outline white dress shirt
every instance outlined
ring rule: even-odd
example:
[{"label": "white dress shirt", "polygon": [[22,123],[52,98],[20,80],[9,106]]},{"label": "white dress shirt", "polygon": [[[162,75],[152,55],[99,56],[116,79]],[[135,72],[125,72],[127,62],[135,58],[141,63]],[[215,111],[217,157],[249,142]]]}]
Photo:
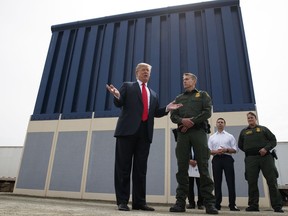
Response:
[{"label": "white dress shirt", "polygon": [[208,146],[211,151],[213,150],[217,150],[222,148],[227,149],[227,148],[232,149],[233,149],[237,152],[238,151],[238,147],[237,146],[236,141],[233,135],[224,130],[222,132],[218,132],[218,131],[214,133],[214,134],[209,137],[208,142]]}]

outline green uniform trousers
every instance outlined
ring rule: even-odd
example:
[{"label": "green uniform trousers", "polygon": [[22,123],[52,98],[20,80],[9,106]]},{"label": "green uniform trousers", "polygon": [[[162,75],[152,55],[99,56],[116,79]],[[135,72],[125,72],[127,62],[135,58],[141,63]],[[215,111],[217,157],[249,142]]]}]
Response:
[{"label": "green uniform trousers", "polygon": [[212,193],[214,189],[214,184],[209,174],[208,165],[208,161],[210,157],[210,151],[208,147],[207,140],[207,135],[203,129],[193,129],[191,128],[185,133],[178,132],[178,136],[176,148],[176,155],[178,168],[178,172],[176,173],[176,177],[178,184],[176,191],[176,198],[177,202],[182,206],[186,204],[186,199],[188,194],[189,188],[189,180],[188,171],[191,148],[192,146],[198,166],[200,175],[200,189],[203,199],[205,206],[215,206],[215,197]]},{"label": "green uniform trousers", "polygon": [[248,193],[249,197],[248,201],[248,205],[254,207],[259,208],[259,196],[258,181],[260,169],[265,178],[268,185],[271,205],[273,209],[283,206],[282,199],[281,195],[278,189],[277,179],[278,177],[278,173],[274,160],[273,156],[269,154],[263,157],[259,155],[253,156],[249,156],[245,157],[245,177],[248,182]]}]

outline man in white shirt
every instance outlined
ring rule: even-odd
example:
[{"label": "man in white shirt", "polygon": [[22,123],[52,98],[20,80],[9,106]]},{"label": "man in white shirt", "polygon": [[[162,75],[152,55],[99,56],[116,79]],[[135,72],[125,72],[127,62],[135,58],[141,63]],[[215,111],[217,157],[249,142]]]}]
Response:
[{"label": "man in white shirt", "polygon": [[215,191],[216,203],[215,207],[219,210],[221,209],[222,195],[222,189],[221,191],[222,182],[223,170],[225,175],[226,180],[229,194],[229,207],[231,211],[239,211],[236,205],[235,178],[234,164],[234,160],[231,155],[236,153],[238,150],[237,146],[236,141],[233,135],[224,130],[226,125],[226,121],[222,118],[218,118],[216,122],[217,131],[213,135],[209,136],[208,145],[211,151],[211,155],[213,155],[212,164],[213,175],[214,181]]}]

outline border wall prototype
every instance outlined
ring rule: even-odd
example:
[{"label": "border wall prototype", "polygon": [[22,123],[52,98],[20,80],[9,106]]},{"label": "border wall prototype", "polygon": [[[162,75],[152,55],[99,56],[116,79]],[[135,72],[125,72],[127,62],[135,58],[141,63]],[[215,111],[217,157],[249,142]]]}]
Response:
[{"label": "border wall prototype", "polygon": [[[237,138],[241,129],[247,125],[246,116],[247,111],[256,111],[254,93],[239,0],[221,0],[208,2],[176,6],[124,14],[51,26],[52,36],[34,110],[29,123],[17,180],[15,186],[14,193],[50,197],[61,197],[87,199],[115,200],[114,187],[114,149],[115,145],[114,130],[120,110],[113,105],[112,97],[105,87],[108,82],[120,89],[122,82],[135,80],[135,66],[140,62],[146,62],[152,65],[152,72],[149,86],[158,93],[161,107],[166,105],[183,91],[182,76],[184,72],[192,72],[198,76],[197,88],[208,91],[213,101],[213,114],[210,120],[213,132],[217,117],[224,117],[227,122],[227,130]],[[148,165],[147,182],[147,202],[170,203],[175,201],[176,180],[175,175],[177,167],[174,149],[176,144],[170,129],[175,127],[168,116],[156,120],[155,125],[154,140],[151,147]],[[237,205],[247,205],[247,184],[244,178],[244,156],[240,151],[235,157]],[[260,205],[269,206],[267,188],[260,177],[259,181],[260,195]],[[228,194],[226,185],[223,185],[223,206],[227,200]]]}]

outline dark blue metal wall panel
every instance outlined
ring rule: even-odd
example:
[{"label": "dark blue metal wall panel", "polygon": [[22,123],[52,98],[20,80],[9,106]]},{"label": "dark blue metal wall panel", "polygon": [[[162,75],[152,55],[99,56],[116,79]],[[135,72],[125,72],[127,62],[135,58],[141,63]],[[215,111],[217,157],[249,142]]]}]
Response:
[{"label": "dark blue metal wall panel", "polygon": [[191,72],[198,76],[198,88],[208,91],[212,98],[214,112],[239,111],[255,110],[255,101],[244,31],[239,4],[239,0],[221,0],[215,1],[171,7],[88,20],[52,26],[52,37],[33,115],[31,120],[59,118],[60,113],[62,119],[77,118],[91,118],[93,111],[95,117],[113,117],[118,115],[119,111],[112,103],[113,99],[104,86],[109,82],[120,88],[122,82],[135,80],[135,67],[140,62],[146,62],[152,65],[152,72],[149,84],[159,95],[160,105],[165,105],[174,99],[183,90],[182,83],[182,73]]}]

